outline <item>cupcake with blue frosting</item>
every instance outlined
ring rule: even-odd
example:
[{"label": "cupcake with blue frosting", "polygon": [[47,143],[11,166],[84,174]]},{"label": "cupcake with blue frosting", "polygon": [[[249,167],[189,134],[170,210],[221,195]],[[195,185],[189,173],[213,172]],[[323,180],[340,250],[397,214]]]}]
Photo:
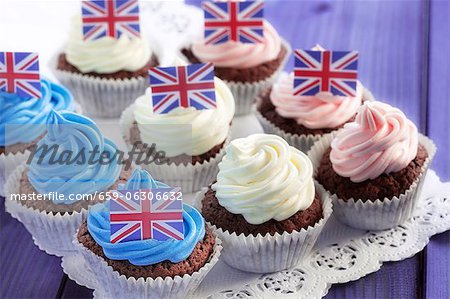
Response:
[{"label": "cupcake with blue frosting", "polygon": [[[115,298],[138,298],[143,297],[162,298],[180,298],[192,293],[196,287],[217,261],[221,250],[220,242],[206,226],[203,218],[197,210],[188,205],[183,205],[184,240],[170,239],[163,241],[152,239],[130,241],[121,243],[111,243],[109,202],[91,207],[86,220],[81,226],[74,241],[101,285],[106,297]],[[129,190],[163,188],[168,186],[154,180],[146,170],[136,169],[123,189]]]},{"label": "cupcake with blue frosting", "polygon": [[[88,118],[72,112],[58,112],[52,109],[45,129],[47,133],[37,144],[27,161],[16,169],[8,179],[5,190],[9,198],[6,202],[7,211],[24,224],[34,238],[36,245],[50,254],[61,255],[73,250],[71,239],[87,213],[89,206],[102,201],[106,198],[106,191],[117,188],[120,183],[125,183],[131,172],[125,169],[118,159],[117,148],[113,142],[103,136],[96,124]],[[103,155],[112,158],[108,161],[101,159]]]},{"label": "cupcake with blue frosting", "polygon": [[45,79],[41,79],[41,90],[42,94],[41,98],[23,98],[16,94],[0,91],[0,131],[0,170],[0,195],[3,195],[3,185],[6,180],[7,174],[11,171],[26,158],[29,153],[29,149],[35,145],[43,136],[46,130],[46,124],[50,114],[53,109],[57,111],[75,111],[75,106],[73,96],[66,88],[61,85],[53,83]]}]

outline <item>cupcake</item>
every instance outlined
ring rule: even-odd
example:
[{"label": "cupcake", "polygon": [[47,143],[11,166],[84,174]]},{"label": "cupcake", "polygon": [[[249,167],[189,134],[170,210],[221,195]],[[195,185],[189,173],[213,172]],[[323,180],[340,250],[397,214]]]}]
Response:
[{"label": "cupcake", "polygon": [[0,195],[4,195],[3,187],[7,177],[20,163],[27,159],[31,148],[42,138],[45,133],[46,129],[45,125],[52,110],[61,111],[65,110],[70,111],[74,111],[75,105],[72,94],[67,89],[60,85],[53,83],[45,79],[41,79],[41,90],[42,94],[41,98],[23,98],[14,93],[0,92],[0,105],[2,108],[0,114]]},{"label": "cupcake", "polygon": [[384,103],[374,101],[366,103],[359,108],[354,122],[346,124],[342,130],[337,133],[335,137],[329,136],[316,142],[308,154],[315,165],[315,178],[333,197],[335,214],[343,223],[358,229],[367,229],[374,230],[389,229],[402,223],[411,217],[419,197],[427,169],[435,153],[435,147],[431,140],[422,135],[418,134],[416,126],[398,109]]},{"label": "cupcake", "polygon": [[291,51],[289,44],[282,39],[277,32],[269,22],[264,21],[264,39],[262,43],[252,44],[231,41],[221,44],[206,44],[202,41],[193,44],[189,47],[182,49],[182,53],[191,63],[210,62],[214,64],[216,76],[224,81],[228,85],[236,100],[236,115],[242,115],[250,113],[255,99],[261,92],[269,87],[274,82],[286,63]]},{"label": "cupcake", "polygon": [[[76,236],[74,242],[94,274],[106,297],[115,298],[183,298],[191,294],[218,260],[221,248],[220,242],[214,235],[210,229],[206,228],[204,220],[198,211],[188,205],[183,206],[184,240],[169,239],[165,241],[160,241],[153,239],[139,240],[116,243],[110,243],[110,225],[109,202],[91,207],[85,222],[81,226]],[[149,173],[143,170],[135,170],[124,188],[128,190],[146,189],[166,187],[166,185],[153,180]]]},{"label": "cupcake", "polygon": [[[74,250],[72,238],[87,213],[88,207],[99,202],[106,197],[104,191],[117,188],[118,184],[126,181],[130,173],[121,166],[116,155],[116,146],[108,139],[104,138],[93,121],[83,116],[69,112],[58,112],[52,110],[47,127],[47,134],[37,144],[37,148],[31,154],[26,164],[22,164],[11,174],[5,186],[7,197],[6,202],[6,210],[15,218],[22,222],[31,234],[37,246],[49,254],[60,256]],[[101,160],[105,155],[111,157],[111,161]]]},{"label": "cupcake", "polygon": [[290,268],[298,264],[300,260],[309,254],[331,213],[331,202],[324,191],[314,185],[313,178],[313,167],[307,156],[290,145],[280,137],[275,135],[255,134],[245,138],[233,140],[226,149],[226,154],[220,164],[216,182],[198,196],[197,201],[206,220],[222,241],[224,248],[222,253],[224,261],[231,266],[244,271],[263,273],[274,272]]},{"label": "cupcake", "polygon": [[87,114],[102,117],[118,117],[131,101],[144,92],[148,84],[147,73],[149,67],[158,65],[158,59],[152,51],[148,42],[144,38],[121,34],[119,38],[105,36],[95,40],[84,40],[83,36],[81,16],[73,18],[68,39],[62,51],[57,58],[55,74],[59,80],[69,88],[80,102]]},{"label": "cupcake", "polygon": [[233,96],[227,86],[219,79],[215,77],[216,99],[217,109],[197,110],[192,107],[179,107],[166,114],[157,114],[153,113],[151,87],[147,88],[145,95],[140,96],[135,103],[125,110],[120,121],[123,136],[130,151],[134,149],[147,156],[155,155],[155,148],[166,156],[164,160],[154,162],[150,159],[138,159],[138,155],[134,156],[134,162],[149,171],[158,179],[167,183],[172,186],[180,186],[185,193],[197,191],[211,183],[214,179],[218,170],[217,165],[224,153],[223,149],[229,138],[230,127],[235,109]]},{"label": "cupcake", "polygon": [[344,126],[345,123],[353,121],[357,111],[364,101],[373,100],[371,93],[358,82],[355,97],[336,96],[328,92],[320,92],[313,96],[302,96],[294,95],[294,74],[283,73],[273,87],[264,92],[258,99],[257,110],[256,114],[263,128],[266,133],[279,135],[285,139],[290,145],[295,147],[306,153],[310,148],[314,142],[322,137],[333,133]]}]

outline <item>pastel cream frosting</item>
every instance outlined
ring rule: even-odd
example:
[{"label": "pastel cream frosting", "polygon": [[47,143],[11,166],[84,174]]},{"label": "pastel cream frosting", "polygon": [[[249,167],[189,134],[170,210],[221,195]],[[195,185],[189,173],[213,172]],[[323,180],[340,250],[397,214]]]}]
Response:
[{"label": "pastel cream frosting", "polygon": [[114,73],[120,71],[128,71],[133,72],[143,68],[148,63],[151,58],[152,54],[149,44],[142,38],[132,37],[122,34],[118,40],[111,37],[103,37],[97,40],[87,41],[83,39],[81,16],[77,16],[72,19],[72,24],[68,40],[65,46],[65,53],[68,62],[76,67],[83,73],[96,72],[94,73],[105,74]]},{"label": "pastel cream frosting", "polygon": [[228,67],[241,69],[254,67],[277,58],[281,50],[281,39],[277,32],[271,24],[267,22],[264,22],[264,39],[263,43],[251,44],[231,41],[226,43],[215,45],[210,44],[208,45],[202,41],[193,45],[192,50],[194,55],[203,62],[210,62],[219,67]]},{"label": "pastel cream frosting", "polygon": [[294,76],[293,72],[289,74],[283,73],[277,82],[273,85],[270,97],[271,101],[275,107],[277,113],[281,116],[285,118],[295,119],[297,123],[311,129],[328,128],[335,128],[340,126],[346,122],[354,116],[361,105],[363,98],[363,86],[359,81],[357,85],[356,97],[352,97],[336,96],[328,92],[320,92],[314,96],[302,96],[294,95],[294,86],[293,84]]},{"label": "pastel cream frosting", "polygon": [[346,124],[331,143],[331,148],[330,158],[335,172],[341,176],[350,178],[352,182],[360,182],[370,179],[374,179],[385,173],[397,172],[405,168],[417,155],[418,141],[418,132],[416,126],[406,117],[402,111],[387,104],[379,102],[365,102],[365,104],[359,108],[355,121],[351,123]]},{"label": "pastel cream frosting", "polygon": [[229,134],[230,126],[235,110],[234,98],[229,89],[220,79],[215,78],[216,100],[217,109],[203,110],[197,110],[192,107],[186,108],[180,107],[173,110],[166,114],[157,114],[153,113],[151,87],[147,88],[145,95],[138,98],[135,103],[134,117],[139,129],[142,142],[149,144],[156,144],[157,149],[165,152],[166,157],[172,157],[184,154],[194,156],[204,154],[215,146],[224,142],[227,138]]},{"label": "pastel cream frosting", "polygon": [[293,147],[289,146],[287,142],[277,135],[256,134],[243,138],[233,140],[226,149],[226,153],[222,161],[219,165],[219,173],[217,177],[217,181],[212,187],[220,204],[233,214],[241,214],[248,223],[256,225],[273,219],[280,221],[287,219],[299,211],[307,209],[313,202],[315,195],[315,189],[313,181],[313,169],[311,161],[305,154]]}]

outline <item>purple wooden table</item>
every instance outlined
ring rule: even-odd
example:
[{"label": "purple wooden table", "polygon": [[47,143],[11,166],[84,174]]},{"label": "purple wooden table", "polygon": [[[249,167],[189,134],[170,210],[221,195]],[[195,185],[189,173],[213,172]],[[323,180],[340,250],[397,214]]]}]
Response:
[{"label": "purple wooden table", "polygon": [[[439,148],[433,167],[444,180],[450,180],[449,130],[450,100],[450,65],[449,61],[450,45],[450,1],[356,1],[338,2],[326,1],[266,1],[266,16],[286,39],[296,48],[309,48],[318,43],[327,48],[340,49],[356,49],[360,51],[360,79],[374,94],[377,98],[399,107],[416,123],[421,132],[431,136]],[[2,198],[0,204],[1,227],[0,232],[1,298],[61,298],[92,298],[92,291],[77,285],[65,276],[60,267],[60,259],[43,253],[34,245],[30,235],[21,224],[5,213]],[[355,282],[332,287],[326,298],[414,298],[418,297],[435,298],[450,298],[450,232],[433,237],[424,251],[405,261],[384,264],[381,270]],[[198,5],[198,0],[189,1]]]}]

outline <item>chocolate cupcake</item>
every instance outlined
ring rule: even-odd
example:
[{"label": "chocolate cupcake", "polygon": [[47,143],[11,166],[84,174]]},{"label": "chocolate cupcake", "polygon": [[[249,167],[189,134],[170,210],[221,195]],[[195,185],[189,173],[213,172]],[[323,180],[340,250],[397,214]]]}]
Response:
[{"label": "chocolate cupcake", "polygon": [[[76,235],[74,242],[102,286],[108,297],[118,298],[133,297],[178,298],[191,294],[217,261],[221,250],[220,240],[216,238],[212,231],[206,227],[203,219],[199,212],[188,205],[184,205],[183,217],[184,221],[184,240],[169,239],[165,241],[160,241],[152,239],[131,241],[116,243],[110,243],[110,227],[109,202],[92,207],[86,220],[81,226]],[[145,170],[135,170],[131,178],[124,187],[125,190],[150,189],[168,186],[156,181]]]},{"label": "chocolate cupcake", "polygon": [[291,51],[289,44],[281,39],[278,33],[269,22],[264,21],[264,38],[262,43],[250,44],[231,41],[221,44],[205,44],[203,40],[184,48],[181,52],[191,63],[210,62],[214,64],[216,76],[223,80],[228,85],[236,100],[236,115],[240,115],[249,114],[255,99],[261,92],[269,87],[274,82],[286,63]]},{"label": "chocolate cupcake", "polygon": [[[120,166],[116,155],[117,146],[109,140],[104,138],[93,121],[80,115],[69,112],[57,112],[53,110],[46,128],[47,133],[37,144],[37,148],[32,152],[28,162],[19,166],[8,179],[5,190],[7,194],[6,209],[10,214],[24,224],[33,237],[36,245],[42,250],[54,255],[61,256],[75,250],[71,238],[81,224],[90,206],[100,202],[106,198],[105,191],[117,188],[119,183],[124,183],[131,173]],[[106,153],[112,159],[108,164],[100,158]],[[94,150],[94,156],[88,156]]]},{"label": "chocolate cupcake", "polygon": [[345,123],[353,121],[357,111],[363,102],[374,99],[371,93],[358,82],[357,86],[356,97],[335,96],[327,92],[320,92],[314,96],[298,96],[294,95],[294,73],[289,74],[283,73],[275,84],[258,98],[257,111],[257,116],[266,133],[278,135],[285,139],[288,143],[306,153],[315,141],[328,134],[332,134],[343,127]]},{"label": "chocolate cupcake", "polygon": [[87,114],[102,117],[118,117],[131,101],[144,92],[147,85],[148,77],[147,72],[149,67],[158,65],[158,60],[154,52],[155,48],[151,49],[149,43],[143,36],[132,36],[128,34],[122,34],[117,38],[106,36],[93,40],[87,40],[83,38],[82,20],[81,15],[73,18],[69,37],[61,53],[58,53],[52,66],[58,79],[69,88],[80,102]]},{"label": "chocolate cupcake", "polygon": [[[138,97],[135,103],[125,110],[120,121],[122,133],[129,149],[143,154],[144,158],[138,159],[138,154],[133,158],[134,162],[152,173],[156,178],[174,186],[180,186],[184,192],[188,193],[199,190],[208,185],[214,180],[218,170],[217,166],[224,153],[224,147],[228,141],[231,122],[234,114],[235,105],[233,97],[229,89],[221,80],[215,78],[217,108],[209,110],[197,110],[192,107],[179,107],[166,114],[157,114],[153,112],[151,88],[147,88],[146,94]],[[158,152],[164,154],[164,158],[158,160],[154,155]]]},{"label": "chocolate cupcake", "polygon": [[21,163],[26,160],[32,147],[44,136],[46,129],[46,124],[52,109],[59,111],[69,111],[80,110],[75,103],[72,94],[65,87],[42,78],[41,83],[41,90],[42,94],[41,98],[24,98],[15,94],[0,91],[0,106],[1,108],[0,115],[0,195],[5,196],[3,188],[7,178],[12,171]]},{"label": "chocolate cupcake", "polygon": [[219,166],[220,170],[215,183],[208,189],[201,193],[197,199],[205,219],[223,242],[223,259],[230,265],[241,270],[262,273],[279,271],[292,267],[309,254],[323,227],[331,214],[331,201],[323,190],[315,187],[312,175],[313,167],[307,156],[298,150],[288,145],[282,138],[275,135],[256,134],[245,138],[233,140],[226,149],[226,153]]},{"label": "chocolate cupcake", "polygon": [[347,124],[334,137],[330,136],[319,140],[312,148],[309,155],[315,166],[315,178],[333,197],[335,214],[342,222],[355,228],[377,230],[391,228],[402,223],[411,217],[420,193],[427,169],[435,153],[435,146],[427,137],[418,134],[416,126],[398,109],[384,103],[372,101],[367,102],[359,108],[355,121]]}]

